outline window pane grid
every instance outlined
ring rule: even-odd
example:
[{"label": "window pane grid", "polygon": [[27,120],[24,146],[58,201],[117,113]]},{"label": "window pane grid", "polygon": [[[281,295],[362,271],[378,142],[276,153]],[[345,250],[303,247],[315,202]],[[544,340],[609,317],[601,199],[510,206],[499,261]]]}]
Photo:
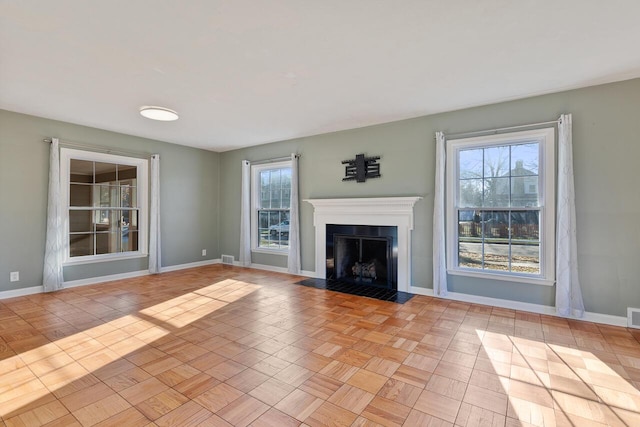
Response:
[{"label": "window pane grid", "polygon": [[480,277],[485,273],[493,273],[493,278],[518,282],[553,285],[554,261],[554,214],[555,210],[554,189],[554,175],[555,133],[553,127],[496,135],[449,140],[447,162],[447,219],[451,218],[447,225],[447,266],[450,273]]},{"label": "window pane grid", "polygon": [[519,274],[540,275],[540,242],[539,235],[541,210],[477,210],[457,209],[458,223],[458,267],[483,270],[503,271]]},{"label": "window pane grid", "polygon": [[138,166],[104,162],[70,159],[69,186],[69,257],[100,255],[134,251],[138,251],[138,220],[140,213],[137,186]]},{"label": "window pane grid", "polygon": [[290,173],[290,168],[286,168],[276,167],[277,168],[261,170],[258,174],[257,182],[256,183],[259,189],[259,195],[256,199],[257,225],[257,247],[265,249],[284,249],[288,248],[289,240],[289,224],[290,194],[291,182]]},{"label": "window pane grid", "polygon": [[538,142],[496,145],[460,150],[458,154],[457,206],[455,210],[458,221],[458,266],[464,268],[500,271],[522,274],[540,275],[540,245],[539,236],[541,208],[538,191],[539,184],[538,165],[540,147]]},{"label": "window pane grid", "polygon": [[458,166],[457,203],[459,207],[491,207],[495,208],[524,207],[540,206],[539,181],[539,167],[540,147],[538,142],[523,143],[459,150],[458,155]]}]

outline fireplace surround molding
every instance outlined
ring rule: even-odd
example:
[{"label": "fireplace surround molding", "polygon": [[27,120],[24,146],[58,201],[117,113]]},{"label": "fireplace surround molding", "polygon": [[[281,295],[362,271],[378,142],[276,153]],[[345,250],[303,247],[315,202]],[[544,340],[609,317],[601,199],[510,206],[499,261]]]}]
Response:
[{"label": "fireplace surround molding", "polygon": [[411,232],[414,226],[413,215],[414,204],[423,197],[411,197],[351,198],[329,199],[304,199],[314,207],[315,245],[315,278],[326,279],[326,224],[386,226],[396,226],[398,241],[398,273],[397,281],[398,291],[408,292],[410,287],[411,265]]}]

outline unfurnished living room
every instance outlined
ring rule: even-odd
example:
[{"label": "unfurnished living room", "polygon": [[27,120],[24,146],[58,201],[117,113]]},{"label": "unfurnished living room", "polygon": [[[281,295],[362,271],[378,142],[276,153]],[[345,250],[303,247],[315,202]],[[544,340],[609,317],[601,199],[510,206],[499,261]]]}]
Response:
[{"label": "unfurnished living room", "polygon": [[0,426],[492,426],[640,426],[640,48],[640,3],[634,0],[448,1],[332,0],[90,1],[0,0]]}]

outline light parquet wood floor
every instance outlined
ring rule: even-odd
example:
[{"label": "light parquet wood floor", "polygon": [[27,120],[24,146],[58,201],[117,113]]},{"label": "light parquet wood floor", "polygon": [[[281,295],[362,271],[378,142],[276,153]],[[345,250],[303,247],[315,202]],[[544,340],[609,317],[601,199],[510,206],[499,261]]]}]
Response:
[{"label": "light parquet wood floor", "polygon": [[302,426],[602,426],[640,426],[640,331],[419,296],[402,305],[295,285],[299,277],[217,265],[0,301],[0,426]]}]

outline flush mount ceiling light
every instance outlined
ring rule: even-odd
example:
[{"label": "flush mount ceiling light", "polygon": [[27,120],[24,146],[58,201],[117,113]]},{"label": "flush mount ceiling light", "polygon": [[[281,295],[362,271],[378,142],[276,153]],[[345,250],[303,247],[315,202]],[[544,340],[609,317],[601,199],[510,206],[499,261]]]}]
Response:
[{"label": "flush mount ceiling light", "polygon": [[173,121],[179,118],[177,112],[167,108],[155,106],[144,106],[140,108],[140,114],[145,117],[153,120],[166,121]]}]

